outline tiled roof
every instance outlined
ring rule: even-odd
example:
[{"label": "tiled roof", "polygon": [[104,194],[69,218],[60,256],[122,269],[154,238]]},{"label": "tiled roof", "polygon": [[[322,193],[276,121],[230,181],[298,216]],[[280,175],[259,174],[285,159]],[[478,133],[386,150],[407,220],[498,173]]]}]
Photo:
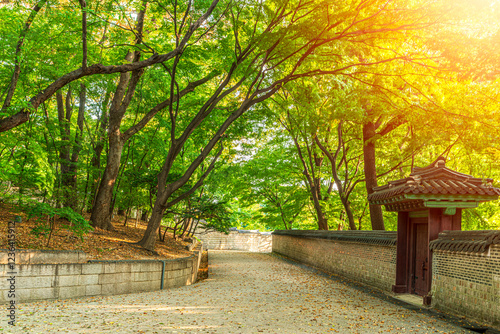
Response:
[{"label": "tiled roof", "polygon": [[272,233],[274,235],[285,235],[299,237],[324,239],[363,243],[374,244],[385,246],[392,246],[396,245],[397,236],[397,232],[391,231],[343,231],[303,230],[277,230]]},{"label": "tiled roof", "polygon": [[409,177],[395,181],[391,181],[386,185],[374,188],[374,192],[367,197],[370,202],[376,202],[385,201],[391,198],[407,194],[421,195],[422,194],[447,195],[464,195],[487,196],[496,196],[500,195],[500,189],[492,187],[493,179],[485,179],[475,178],[469,175],[457,172],[445,167],[445,159],[440,156],[436,162],[427,167],[421,168],[416,167]]},{"label": "tiled roof", "polygon": [[458,252],[462,252],[483,253],[487,251],[490,245],[495,244],[500,244],[500,231],[494,230],[484,230],[482,231],[446,231],[439,233],[438,239],[431,241],[429,245],[431,250],[442,250]]}]

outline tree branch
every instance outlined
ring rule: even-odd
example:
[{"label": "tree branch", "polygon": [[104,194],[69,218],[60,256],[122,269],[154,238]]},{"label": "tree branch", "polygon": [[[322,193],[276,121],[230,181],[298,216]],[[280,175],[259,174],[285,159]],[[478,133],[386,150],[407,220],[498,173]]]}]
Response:
[{"label": "tree branch", "polygon": [[172,201],[168,202],[165,207],[167,208],[172,206],[176,204],[185,199],[194,193],[203,183],[205,179],[210,173],[214,167],[217,160],[220,156],[223,151],[223,145],[221,145],[221,147],[219,151],[212,161],[208,168],[207,169],[202,175],[195,185],[189,190],[184,193]]},{"label": "tree branch", "polygon": [[87,66],[87,20],[86,5],[86,1],[84,0],[79,0],[80,5],[82,10],[82,69],[86,70]]},{"label": "tree branch", "polygon": [[401,125],[407,123],[408,121],[405,117],[401,115],[394,118],[389,121],[382,130],[376,133],[378,135],[383,136],[389,133]]},{"label": "tree branch", "polygon": [[214,0],[205,13],[195,22],[191,24],[184,37],[177,48],[165,54],[153,54],[150,58],[140,61],[119,65],[113,65],[105,66],[101,64],[95,64],[85,68],[81,67],[62,76],[57,79],[35,96],[30,99],[28,108],[23,108],[14,115],[0,119],[0,133],[7,131],[28,121],[31,112],[37,109],[40,104],[50,98],[55,92],[69,83],[84,77],[99,74],[104,74],[123,73],[140,70],[145,68],[171,59],[180,54],[196,29],[200,27],[206,19],[210,16],[220,0]]},{"label": "tree branch", "polygon": [[[21,49],[24,43],[24,40],[29,29],[31,25],[37,14],[43,6],[48,0],[41,0],[33,7],[32,11],[29,16],[25,23],[24,29],[21,31],[18,42],[16,47],[15,60],[15,65],[13,75],[9,87],[7,95],[1,110],[3,112],[9,107],[16,88],[20,73],[20,59]],[[24,120],[23,114],[21,114],[16,119]],[[0,121],[0,133],[2,128],[1,119]]]},{"label": "tree branch", "polygon": [[[146,126],[149,121],[161,110],[167,107],[170,103],[170,98],[154,106],[138,123],[131,127],[123,133],[122,138],[126,141],[132,136]],[[179,99],[191,92],[195,91],[195,88],[202,85],[218,75],[220,73],[217,71],[212,71],[209,75],[199,80],[189,83],[183,90],[178,93]],[[177,100],[177,95],[174,99]]]}]

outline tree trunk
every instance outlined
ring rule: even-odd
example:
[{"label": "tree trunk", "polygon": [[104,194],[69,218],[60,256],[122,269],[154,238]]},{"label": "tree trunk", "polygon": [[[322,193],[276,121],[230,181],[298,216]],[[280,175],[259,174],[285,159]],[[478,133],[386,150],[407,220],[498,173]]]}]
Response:
[{"label": "tree trunk", "polygon": [[66,203],[65,205],[71,208],[76,211],[78,202],[77,189],[77,181],[78,163],[79,155],[81,150],[81,146],[83,135],[84,120],[84,116],[86,100],[86,89],[84,84],[81,84],[80,88],[81,88],[79,100],[79,108],[77,122],[77,131],[75,135],[75,139],[72,150],[71,159],[69,166],[68,194]]},{"label": "tree trunk", "polygon": [[187,235],[187,237],[193,237],[195,233],[196,229],[197,228],[199,223],[199,219],[197,219],[195,223],[191,224],[191,225],[190,229]]},{"label": "tree trunk", "polygon": [[321,206],[319,195],[316,188],[315,186],[311,187],[311,191],[313,199],[313,203],[315,210],[317,214],[318,224],[318,229],[321,230],[328,230],[328,221]]},{"label": "tree trunk", "polygon": [[104,101],[102,105],[102,112],[99,120],[100,124],[99,128],[97,132],[96,141],[92,151],[94,151],[91,162],[92,169],[91,176],[91,188],[90,192],[91,196],[89,198],[88,207],[90,212],[94,205],[97,194],[98,187],[101,176],[101,156],[104,146],[106,137],[106,130],[108,126],[108,106],[111,93],[109,89],[106,93]]},{"label": "tree trunk", "polygon": [[[322,160],[315,161],[315,163],[312,162],[311,150],[306,141],[307,150],[309,158],[309,167],[304,158],[301,147],[296,136],[292,132],[288,127],[287,130],[291,135],[298,153],[304,170],[303,172],[310,190],[314,208],[316,212],[318,221],[318,230],[328,230],[328,221],[324,214],[323,209],[320,202],[322,200],[321,191],[321,178],[316,176],[314,171],[316,165],[318,167],[322,165]],[[288,114],[288,115],[290,119],[290,114]]]},{"label": "tree trunk", "polygon": [[288,224],[287,224],[285,215],[283,211],[281,203],[278,202],[276,205],[279,209],[280,211],[280,216],[284,225],[285,229],[286,230],[292,229],[288,227]]},{"label": "tree trunk", "polygon": [[[375,126],[373,122],[368,122],[363,127],[363,144],[364,164],[365,182],[368,195],[373,193],[373,188],[378,186],[377,179],[375,153],[375,143],[373,139],[375,135]],[[370,204],[369,207],[372,230],[385,230],[383,218],[382,210],[380,205],[374,205]]]},{"label": "tree trunk", "polygon": [[184,239],[186,235],[186,233],[191,224],[192,220],[192,218],[186,218],[182,227],[181,236],[180,234],[180,239]]},{"label": "tree trunk", "polygon": [[344,198],[341,198],[341,199],[347,215],[349,223],[349,229],[352,230],[357,230],[353,215],[349,200]]},{"label": "tree trunk", "polygon": [[[167,203],[172,194],[188,182],[196,169],[204,162],[213,146],[218,142],[221,137],[220,132],[224,132],[231,123],[225,123],[218,131],[207,145],[193,162],[183,176],[174,182],[167,185],[167,181],[170,170],[177,155],[180,150],[175,144],[171,146],[164,163],[161,171],[158,177],[158,191],[150,220],[142,238],[137,244],[149,250],[154,251],[155,242],[164,212],[168,207],[174,205],[182,200],[187,198],[202,185],[205,179],[214,167],[223,150],[223,145],[208,167],[198,180],[194,186],[189,190],[180,195],[169,203]],[[174,239],[175,237],[175,229],[174,231]]]},{"label": "tree trunk", "polygon": [[63,96],[61,91],[57,91],[56,94],[58,117],[61,139],[61,144],[59,150],[59,155],[61,167],[61,185],[63,193],[63,205],[77,211],[78,198],[77,193],[77,167],[83,134],[84,117],[86,97],[85,85],[81,84],[80,98],[77,125],[78,127],[76,131],[74,143],[72,144],[70,139],[71,131],[72,104],[71,87],[69,88],[64,102]]},{"label": "tree trunk", "polygon": [[[145,232],[142,238],[137,244],[148,250],[153,251],[156,243],[156,238],[158,234],[158,230],[160,226],[164,211],[165,210],[162,203],[166,202],[167,198],[165,192],[166,191],[159,192],[153,208],[152,213]],[[174,236],[175,239],[175,233]]]},{"label": "tree trunk", "polygon": [[112,199],[114,185],[119,171],[121,157],[123,145],[119,132],[110,133],[109,143],[110,142],[108,155],[107,158],[107,164],[103,174],[92,211],[91,218],[92,226],[108,230],[112,230],[114,229],[111,223],[110,207]]},{"label": "tree trunk", "polygon": [[[347,149],[343,149],[344,143],[342,133],[342,123],[340,123],[338,127],[338,144],[337,149],[334,155],[322,144],[317,136],[315,137],[315,141],[317,145],[325,154],[329,160],[331,165],[332,175],[338,192],[345,211],[348,217],[349,225],[349,230],[356,230],[356,226],[355,224],[353,215],[349,200],[348,191],[344,186],[345,186],[340,179],[337,168],[337,161],[338,155],[342,150],[342,156],[340,160],[347,161],[346,150]],[[348,170],[346,165],[345,171],[346,177],[345,184],[347,184],[347,180]]]},{"label": "tree trunk", "polygon": [[64,206],[74,207],[74,202],[71,195],[74,193],[74,187],[71,167],[72,163],[70,157],[71,145],[70,141],[72,108],[71,103],[71,87],[70,87],[64,100],[61,90],[56,92],[56,96],[58,116],[61,144],[59,148],[59,155],[61,170],[61,183],[63,202]]},{"label": "tree trunk", "polygon": [[45,4],[48,0],[40,0],[32,9],[32,10],[25,22],[24,27],[20,34],[19,38],[17,42],[16,51],[14,61],[14,71],[10,82],[8,91],[2,107],[0,111],[5,112],[9,107],[17,86],[18,80],[21,72],[22,54],[23,46],[25,38],[36,16],[40,10]]},{"label": "tree trunk", "polygon": [[125,217],[124,226],[127,226],[127,222],[131,211],[131,208],[129,208],[126,210]]}]

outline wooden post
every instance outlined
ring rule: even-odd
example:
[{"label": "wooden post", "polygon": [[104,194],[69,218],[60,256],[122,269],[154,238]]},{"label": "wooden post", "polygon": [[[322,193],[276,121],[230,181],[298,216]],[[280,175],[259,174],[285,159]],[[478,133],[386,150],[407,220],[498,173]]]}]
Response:
[{"label": "wooden post", "polygon": [[451,230],[461,230],[462,214],[462,209],[458,208],[457,207],[457,211],[455,215],[453,216],[452,221],[452,225]]}]

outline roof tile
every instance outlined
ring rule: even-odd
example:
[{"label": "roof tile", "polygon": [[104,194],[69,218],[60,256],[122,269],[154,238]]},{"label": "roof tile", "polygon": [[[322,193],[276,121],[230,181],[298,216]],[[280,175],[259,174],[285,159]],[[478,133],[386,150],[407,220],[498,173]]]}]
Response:
[{"label": "roof tile", "polygon": [[458,252],[483,253],[487,251],[491,244],[500,244],[500,231],[494,230],[482,230],[480,231],[446,231],[439,233],[438,239],[431,241],[429,245],[431,250],[451,251]]},{"label": "roof tile", "polygon": [[386,185],[374,188],[374,192],[368,196],[370,202],[385,200],[401,195],[410,193],[415,194],[431,194],[453,195],[457,194],[466,195],[500,196],[500,189],[496,188],[492,186],[492,179],[485,179],[475,178],[470,175],[465,174],[454,171],[446,167],[444,158],[440,157],[432,164],[423,168],[416,167],[411,174],[407,178],[391,181]]}]

